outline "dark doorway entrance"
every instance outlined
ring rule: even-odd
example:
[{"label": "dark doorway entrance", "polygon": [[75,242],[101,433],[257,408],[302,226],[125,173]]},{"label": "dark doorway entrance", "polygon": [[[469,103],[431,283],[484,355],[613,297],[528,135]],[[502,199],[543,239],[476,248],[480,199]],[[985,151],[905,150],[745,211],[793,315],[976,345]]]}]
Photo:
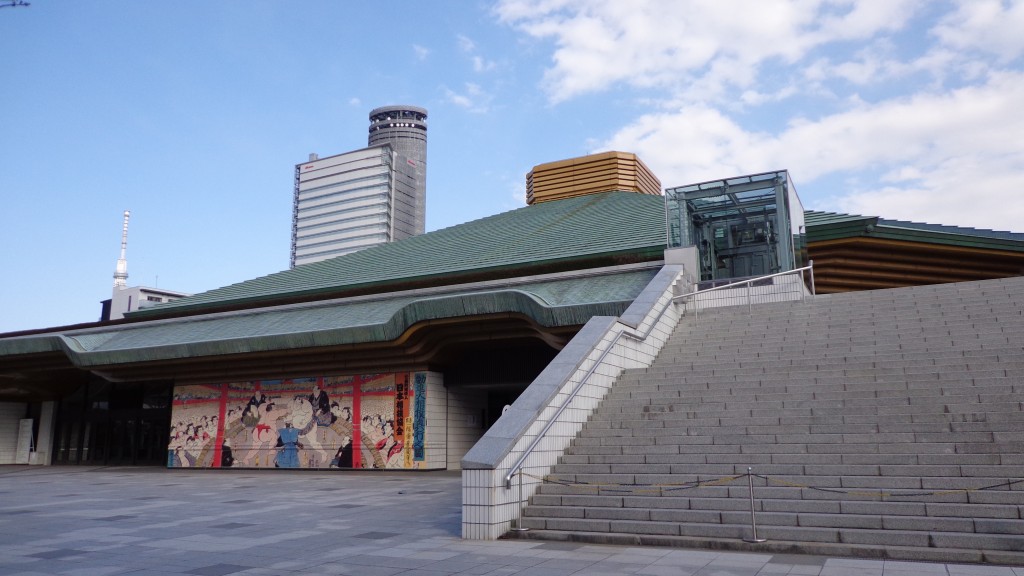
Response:
[{"label": "dark doorway entrance", "polygon": [[95,377],[73,393],[61,399],[58,412],[57,429],[53,454],[55,464],[127,465],[166,465],[172,388],[171,383],[113,383]]},{"label": "dark doorway entrance", "polygon": [[448,352],[452,358],[449,365],[443,368],[446,387],[478,391],[485,399],[482,406],[481,421],[484,430],[490,428],[501,415],[504,407],[513,403],[518,397],[559,352],[540,340],[523,340],[506,342],[475,342],[461,349],[453,349]]}]

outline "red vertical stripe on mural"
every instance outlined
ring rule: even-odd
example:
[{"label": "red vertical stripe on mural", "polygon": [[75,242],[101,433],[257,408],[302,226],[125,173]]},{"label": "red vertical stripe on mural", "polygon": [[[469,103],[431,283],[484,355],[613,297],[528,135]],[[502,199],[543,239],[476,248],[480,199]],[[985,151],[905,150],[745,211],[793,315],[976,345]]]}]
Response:
[{"label": "red vertical stripe on mural", "polygon": [[361,414],[361,390],[362,378],[358,376],[353,377],[352,394],[352,453],[352,469],[361,468],[362,453]]},{"label": "red vertical stripe on mural", "polygon": [[224,440],[224,422],[226,410],[227,394],[228,386],[225,384],[221,384],[220,387],[221,394],[219,402],[218,415],[218,421],[215,436],[215,447],[212,467],[218,468],[221,467],[222,457],[222,448]]}]

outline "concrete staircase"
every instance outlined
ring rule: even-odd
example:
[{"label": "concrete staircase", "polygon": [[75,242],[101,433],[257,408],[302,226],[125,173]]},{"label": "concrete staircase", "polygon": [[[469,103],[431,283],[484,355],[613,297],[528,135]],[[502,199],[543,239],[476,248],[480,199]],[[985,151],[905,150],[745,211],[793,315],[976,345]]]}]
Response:
[{"label": "concrete staircase", "polygon": [[[816,553],[893,559],[1024,564],[1024,277],[1000,280],[819,296],[807,301],[702,311],[698,319],[686,317],[650,369],[625,372],[522,514],[527,537],[588,542]],[[741,540],[751,536],[747,467],[752,468],[758,535],[768,541],[754,545]]]}]

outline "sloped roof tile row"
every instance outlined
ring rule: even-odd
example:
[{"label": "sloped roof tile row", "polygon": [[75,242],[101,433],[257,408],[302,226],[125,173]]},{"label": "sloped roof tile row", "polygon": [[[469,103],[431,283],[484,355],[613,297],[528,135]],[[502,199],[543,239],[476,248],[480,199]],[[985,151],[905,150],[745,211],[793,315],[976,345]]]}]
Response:
[{"label": "sloped roof tile row", "polygon": [[428,294],[391,294],[249,310],[12,338],[0,340],[0,356],[62,351],[79,367],[135,362],[395,340],[414,324],[428,320],[498,313],[518,313],[545,327],[582,325],[594,315],[617,315],[622,313],[658,272],[657,265],[623,270],[614,269],[562,278],[543,279],[505,287],[459,288]]},{"label": "sloped roof tile row", "polygon": [[976,246],[990,244],[998,248],[1019,251],[1024,250],[1024,233],[925,223],[911,221],[887,219],[873,216],[817,211],[805,211],[805,220],[809,234],[828,239],[829,234],[849,234],[854,231],[864,232],[866,226],[873,226],[872,232],[882,229],[890,235],[908,234],[920,239],[944,239],[948,243]]},{"label": "sloped roof tile row", "polygon": [[137,317],[157,317],[164,313],[294,295],[312,294],[340,289],[484,270],[490,270],[599,255],[662,249],[665,245],[664,205],[662,197],[625,192],[609,192],[530,206],[352,253],[212,290],[133,313]]}]

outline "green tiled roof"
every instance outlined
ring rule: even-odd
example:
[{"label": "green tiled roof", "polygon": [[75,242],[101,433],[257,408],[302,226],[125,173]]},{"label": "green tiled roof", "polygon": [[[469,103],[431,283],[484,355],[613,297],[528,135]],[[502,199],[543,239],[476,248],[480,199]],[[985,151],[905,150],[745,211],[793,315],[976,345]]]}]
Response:
[{"label": "green tiled roof", "polygon": [[659,266],[635,266],[624,269],[600,270],[506,286],[494,286],[491,282],[472,288],[436,289],[414,293],[391,294],[249,310],[12,338],[0,339],[0,356],[62,351],[79,367],[109,366],[113,364],[385,341],[395,340],[414,324],[428,320],[500,313],[519,313],[546,327],[584,325],[593,315],[620,315],[658,272]]},{"label": "green tiled roof", "polygon": [[1024,233],[1019,233],[886,219],[880,217],[816,211],[805,211],[808,242],[816,242],[855,237],[869,237],[921,242],[966,247],[1024,252]]},{"label": "green tiled roof", "polygon": [[491,271],[607,255],[642,253],[659,256],[665,246],[665,223],[663,197],[628,192],[611,192],[569,199],[542,203],[345,255],[220,288],[131,313],[131,317],[144,318],[269,301],[282,298],[311,296],[344,290],[483,271]]}]

